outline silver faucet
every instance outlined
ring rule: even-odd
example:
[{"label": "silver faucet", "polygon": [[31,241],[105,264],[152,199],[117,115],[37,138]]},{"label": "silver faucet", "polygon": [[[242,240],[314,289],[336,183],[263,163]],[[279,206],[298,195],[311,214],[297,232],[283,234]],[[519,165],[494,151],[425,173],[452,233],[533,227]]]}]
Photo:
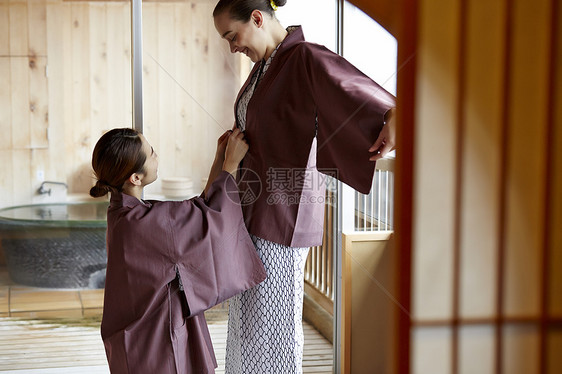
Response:
[{"label": "silver faucet", "polygon": [[46,194],[51,195],[51,188],[47,189],[45,187],[46,184],[57,185],[61,185],[68,189],[68,187],[66,183],[60,182],[44,181],[40,186],[37,192],[41,195]]}]

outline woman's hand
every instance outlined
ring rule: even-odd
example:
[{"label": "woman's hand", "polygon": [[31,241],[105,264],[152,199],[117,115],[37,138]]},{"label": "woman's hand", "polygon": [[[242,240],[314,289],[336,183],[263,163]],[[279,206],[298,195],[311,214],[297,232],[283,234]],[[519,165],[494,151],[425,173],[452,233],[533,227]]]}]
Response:
[{"label": "woman's hand", "polygon": [[223,170],[227,171],[232,174],[235,175],[236,172],[240,163],[246,154],[248,150],[248,145],[244,139],[244,134],[238,129],[233,130],[228,137],[228,143],[226,146],[225,155],[225,159],[223,165]]},{"label": "woman's hand", "polygon": [[232,132],[231,130],[227,130],[226,132],[221,135],[217,141],[217,148],[216,152],[215,159],[221,162],[221,166],[225,158],[225,152],[227,145],[229,136]]},{"label": "woman's hand", "polygon": [[395,118],[395,107],[389,110],[387,122],[383,127],[377,139],[373,145],[369,150],[369,152],[375,152],[375,154],[368,159],[371,161],[375,161],[385,157],[387,153],[393,150],[395,146],[396,139]]}]

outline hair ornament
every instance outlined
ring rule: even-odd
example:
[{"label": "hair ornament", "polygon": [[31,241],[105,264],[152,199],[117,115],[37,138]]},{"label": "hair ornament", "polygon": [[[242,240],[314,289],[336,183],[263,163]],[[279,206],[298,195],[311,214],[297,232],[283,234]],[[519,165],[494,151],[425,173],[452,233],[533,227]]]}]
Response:
[{"label": "hair ornament", "polygon": [[278,7],[275,2],[275,0],[271,0],[270,3],[271,6],[274,11],[277,11]]}]

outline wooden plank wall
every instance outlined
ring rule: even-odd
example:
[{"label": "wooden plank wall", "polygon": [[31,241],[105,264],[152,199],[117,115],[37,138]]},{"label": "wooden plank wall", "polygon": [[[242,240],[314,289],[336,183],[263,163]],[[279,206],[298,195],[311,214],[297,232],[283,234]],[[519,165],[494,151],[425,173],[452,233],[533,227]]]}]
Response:
[{"label": "wooden plank wall", "polygon": [[[240,59],[230,54],[227,43],[218,36],[212,19],[213,1],[193,1],[188,2],[170,3],[143,2],[144,60],[145,133],[160,157],[159,175],[163,177],[178,176],[191,176],[197,193],[202,179],[206,178],[214,157],[217,139],[223,132],[231,128],[234,120],[232,108],[240,83]],[[158,191],[160,186],[158,181],[146,191]],[[241,75],[248,74],[247,68]]]},{"label": "wooden plank wall", "polygon": [[415,88],[414,166],[411,172],[414,178],[412,249],[412,331],[411,373],[559,373],[562,369],[562,224],[562,29],[562,7],[557,0],[516,0],[490,1],[468,0],[419,0]]},{"label": "wooden plank wall", "polygon": [[[0,145],[0,207],[31,202],[43,175],[45,180],[67,182],[71,193],[86,193],[91,185],[91,153],[97,139],[110,128],[131,126],[130,2],[79,2],[56,0],[0,0]],[[213,158],[217,139],[233,122],[232,106],[243,74],[239,57],[230,54],[226,44],[215,32],[212,15],[213,0],[190,0],[174,2],[149,2],[143,4],[144,42],[144,111],[146,136],[160,156],[160,177],[192,176],[197,194]],[[157,182],[148,192],[158,193],[161,185]]]}]

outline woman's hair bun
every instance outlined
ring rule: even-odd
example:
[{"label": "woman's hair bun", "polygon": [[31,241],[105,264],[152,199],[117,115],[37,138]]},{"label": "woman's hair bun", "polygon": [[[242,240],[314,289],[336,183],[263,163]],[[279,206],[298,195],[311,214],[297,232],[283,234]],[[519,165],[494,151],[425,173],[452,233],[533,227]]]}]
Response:
[{"label": "woman's hair bun", "polygon": [[90,196],[96,198],[104,196],[113,190],[113,188],[106,183],[105,183],[101,181],[97,181],[95,185],[90,189]]},{"label": "woman's hair bun", "polygon": [[284,6],[287,2],[287,0],[271,0],[279,7],[280,7]]}]

